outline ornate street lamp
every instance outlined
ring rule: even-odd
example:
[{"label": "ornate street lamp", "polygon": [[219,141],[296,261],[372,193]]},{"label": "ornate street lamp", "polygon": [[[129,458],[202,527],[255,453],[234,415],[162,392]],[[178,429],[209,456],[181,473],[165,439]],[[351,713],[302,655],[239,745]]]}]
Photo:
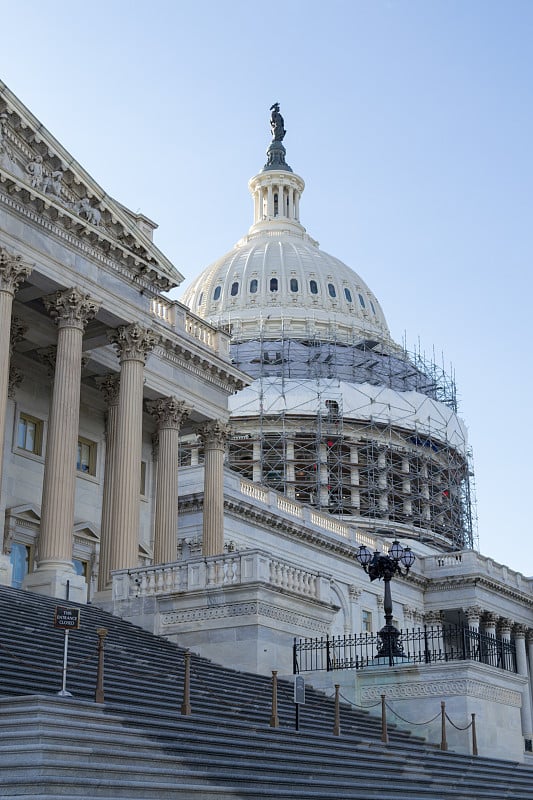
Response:
[{"label": "ornate street lamp", "polygon": [[394,574],[407,575],[415,560],[415,556],[408,546],[404,547],[395,539],[389,550],[388,554],[383,554],[376,550],[373,554],[366,546],[361,545],[355,557],[372,580],[383,579],[385,587],[384,596],[385,625],[378,633],[380,644],[376,655],[378,659],[388,659],[389,667],[393,665],[395,659],[405,659],[406,657],[400,642],[400,632],[392,623],[392,602],[390,582]]}]

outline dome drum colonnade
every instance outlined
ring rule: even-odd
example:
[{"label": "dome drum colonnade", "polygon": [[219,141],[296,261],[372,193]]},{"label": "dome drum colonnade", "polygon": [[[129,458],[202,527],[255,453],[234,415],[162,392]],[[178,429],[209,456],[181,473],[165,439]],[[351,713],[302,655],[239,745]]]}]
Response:
[{"label": "dome drum colonnade", "polygon": [[[378,526],[383,520],[402,525],[402,535],[435,541],[446,550],[473,546],[469,453],[465,428],[456,415],[455,387],[443,371],[402,349],[392,340],[380,304],[362,278],[337,259],[321,251],[299,221],[299,200],[305,184],[285,162],[284,123],[281,130],[271,121],[273,136],[263,170],[248,182],[254,203],[254,221],[248,233],[232,250],[205,270],[184,294],[184,302],[214,324],[230,327],[232,335],[231,353],[235,364],[255,378],[251,386],[230,399],[232,431],[228,446],[228,465],[251,480],[265,483],[291,497],[341,515]],[[190,464],[189,447],[194,454],[195,442],[182,442],[182,462]],[[354,404],[354,390],[367,398]],[[272,116],[281,117],[277,103]]]}]

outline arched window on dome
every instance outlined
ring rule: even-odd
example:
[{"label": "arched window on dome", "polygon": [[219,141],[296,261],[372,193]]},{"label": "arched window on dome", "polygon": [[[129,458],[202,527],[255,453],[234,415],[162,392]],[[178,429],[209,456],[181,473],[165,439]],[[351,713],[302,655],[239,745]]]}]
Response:
[{"label": "arched window on dome", "polygon": [[376,311],[374,305],[372,301],[370,301],[370,303],[371,309],[373,314],[376,315]]},{"label": "arched window on dome", "polygon": [[290,281],[290,291],[294,293],[298,292],[298,280],[295,278],[291,278]]},{"label": "arched window on dome", "polygon": [[213,300],[215,301],[219,300],[221,295],[221,286],[219,285],[214,289]]},{"label": "arched window on dome", "polygon": [[362,295],[363,294],[360,294],[358,295],[361,307],[365,310],[366,306],[364,298]]},{"label": "arched window on dome", "polygon": [[239,283],[237,282],[233,282],[231,287],[230,294],[233,298],[234,297],[238,294],[239,287]]},{"label": "arched window on dome", "polygon": [[199,296],[197,304],[199,308],[202,305],[204,293],[202,291]]},{"label": "arched window on dome", "polygon": [[258,280],[253,278],[250,282],[249,291],[253,294],[257,293],[258,289]]},{"label": "arched window on dome", "polygon": [[335,287],[332,283],[328,283],[328,292],[331,298],[336,298],[336,291]]},{"label": "arched window on dome", "polygon": [[270,280],[270,291],[273,292],[277,292],[278,290],[278,279],[274,277],[273,276]]},{"label": "arched window on dome", "polygon": [[344,288],[344,294],[347,301],[347,302],[351,303],[353,302],[351,293],[349,288],[345,287]]},{"label": "arched window on dome", "polygon": [[318,285],[316,281],[312,279],[309,281],[309,285],[310,293],[316,295],[318,294]]},{"label": "arched window on dome", "polygon": [[273,199],[274,203],[274,216],[278,216],[279,212],[278,194],[274,193]]}]

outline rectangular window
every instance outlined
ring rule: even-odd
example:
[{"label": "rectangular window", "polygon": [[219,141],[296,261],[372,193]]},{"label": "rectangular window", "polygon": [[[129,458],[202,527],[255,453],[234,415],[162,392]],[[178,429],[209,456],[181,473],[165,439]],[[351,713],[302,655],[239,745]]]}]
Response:
[{"label": "rectangular window", "polygon": [[96,443],[80,437],[78,440],[77,451],[77,462],[76,466],[77,470],[85,474],[92,475],[96,475]]},{"label": "rectangular window", "polygon": [[31,560],[32,558],[31,547],[17,542],[12,542],[10,559],[12,567],[12,581],[11,585],[16,588],[21,588],[24,577],[28,574],[32,566]]},{"label": "rectangular window", "polygon": [[367,610],[362,610],[361,614],[362,632],[365,633],[372,633],[372,612]]},{"label": "rectangular window", "polygon": [[22,412],[19,417],[17,433],[17,448],[37,455],[42,455],[42,441],[43,421]]}]

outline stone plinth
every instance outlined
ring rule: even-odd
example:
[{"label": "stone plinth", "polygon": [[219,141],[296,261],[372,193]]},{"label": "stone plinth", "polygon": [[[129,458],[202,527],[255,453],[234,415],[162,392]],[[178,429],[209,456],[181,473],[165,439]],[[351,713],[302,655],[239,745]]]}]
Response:
[{"label": "stone plinth", "polygon": [[[441,745],[441,701],[445,702],[446,714],[458,728],[446,721],[446,735],[449,750],[465,754],[472,754],[471,730],[456,730],[470,725],[472,712],[476,715],[476,728],[479,756],[524,762],[524,743],[521,718],[522,693],[527,679],[519,675],[472,661],[458,661],[437,665],[408,665],[393,667],[372,666],[361,670],[343,670],[328,672],[303,673],[307,681],[316,688],[332,692],[335,684],[339,683],[344,697],[375,715],[381,715],[381,694],[386,696],[388,723],[410,730],[413,734],[425,737],[430,744]],[[433,720],[430,724],[417,724]]]}]

